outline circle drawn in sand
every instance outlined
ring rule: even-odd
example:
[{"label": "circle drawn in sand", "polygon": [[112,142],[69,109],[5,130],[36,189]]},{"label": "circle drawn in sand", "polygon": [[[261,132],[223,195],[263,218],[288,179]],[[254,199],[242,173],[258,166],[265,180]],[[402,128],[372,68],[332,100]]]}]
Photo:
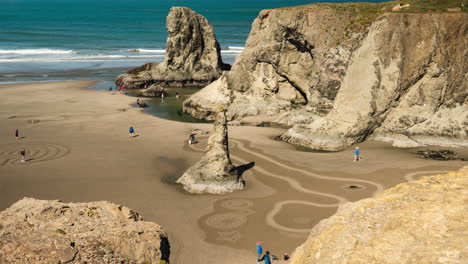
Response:
[{"label": "circle drawn in sand", "polygon": [[227,209],[236,210],[248,208],[252,207],[255,204],[251,201],[246,199],[231,199],[229,200],[223,201],[221,204],[221,206]]},{"label": "circle drawn in sand", "polygon": [[[70,149],[64,146],[56,144],[38,143],[24,143],[20,144],[12,144],[0,145],[0,165],[15,164],[27,164],[39,162],[52,160],[60,158],[70,153]],[[20,157],[20,153],[24,148],[26,152],[26,163],[21,163]]]},{"label": "circle drawn in sand", "polygon": [[348,190],[361,190],[366,189],[365,186],[357,184],[348,184],[350,185],[345,185],[341,187]]},{"label": "circle drawn in sand", "polygon": [[231,229],[239,227],[247,223],[247,217],[234,213],[227,213],[223,214],[218,214],[211,216],[205,221],[207,225],[213,228],[218,229]]}]

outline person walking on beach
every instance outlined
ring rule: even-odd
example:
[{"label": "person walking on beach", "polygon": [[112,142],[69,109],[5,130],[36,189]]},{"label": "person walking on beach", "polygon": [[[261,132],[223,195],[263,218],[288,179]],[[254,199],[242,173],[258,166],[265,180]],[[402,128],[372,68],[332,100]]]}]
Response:
[{"label": "person walking on beach", "polygon": [[258,241],[256,245],[256,249],[259,261],[257,262],[260,262],[260,258],[263,252],[262,245],[261,246],[262,242],[260,241]]},{"label": "person walking on beach", "polygon": [[19,131],[20,130],[16,129],[15,134],[16,139],[18,140],[19,138]]},{"label": "person walking on beach", "polygon": [[270,253],[269,251],[266,251],[265,255],[261,256],[263,257],[259,259],[259,263],[261,261],[264,261],[265,264],[271,264]]},{"label": "person walking on beach", "polygon": [[130,137],[134,137],[135,136],[134,132],[134,128],[132,127],[129,128],[129,133]]},{"label": "person walking on beach", "polygon": [[138,107],[140,107],[140,99],[138,98],[136,102]]},{"label": "person walking on beach", "polygon": [[195,134],[191,133],[189,137],[189,145],[196,143],[195,142]]},{"label": "person walking on beach", "polygon": [[361,159],[360,156],[360,151],[359,147],[355,147],[354,156],[354,161],[359,161]]},{"label": "person walking on beach", "polygon": [[24,163],[25,161],[25,155],[26,153],[24,148],[20,153],[21,157],[21,163]]}]

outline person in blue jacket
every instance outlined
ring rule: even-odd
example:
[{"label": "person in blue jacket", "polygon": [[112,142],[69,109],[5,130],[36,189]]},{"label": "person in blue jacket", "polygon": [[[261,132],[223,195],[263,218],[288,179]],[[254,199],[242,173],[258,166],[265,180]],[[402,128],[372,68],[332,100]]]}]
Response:
[{"label": "person in blue jacket", "polygon": [[259,260],[263,252],[262,245],[261,246],[262,242],[260,241],[258,241],[256,245],[256,249],[258,256],[258,258]]},{"label": "person in blue jacket", "polygon": [[354,153],[354,161],[359,161],[361,159],[360,155],[360,151],[359,147],[356,147]]},{"label": "person in blue jacket", "polygon": [[264,261],[265,264],[271,264],[270,253],[269,251],[266,251],[265,255],[261,256],[263,257],[258,260],[260,261]]},{"label": "person in blue jacket", "polygon": [[130,137],[134,137],[134,128],[132,127],[130,127],[129,130]]}]

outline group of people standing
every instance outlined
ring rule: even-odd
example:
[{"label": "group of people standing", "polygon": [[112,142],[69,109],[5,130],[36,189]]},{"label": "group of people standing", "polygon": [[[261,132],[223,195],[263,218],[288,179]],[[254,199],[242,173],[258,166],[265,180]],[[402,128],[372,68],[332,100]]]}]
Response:
[{"label": "group of people standing", "polygon": [[[262,242],[260,241],[258,241],[256,245],[256,250],[258,258],[257,262],[265,261],[263,262],[266,264],[271,264],[272,262],[272,260],[279,260],[278,256],[270,254],[269,250],[264,253],[266,254],[263,254]],[[285,253],[283,256],[283,258],[285,261],[289,260],[289,255]]]}]

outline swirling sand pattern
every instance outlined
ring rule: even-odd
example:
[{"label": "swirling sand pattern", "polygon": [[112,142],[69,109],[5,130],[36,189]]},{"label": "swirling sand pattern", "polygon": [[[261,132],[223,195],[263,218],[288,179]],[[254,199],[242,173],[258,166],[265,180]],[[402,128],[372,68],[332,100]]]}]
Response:
[{"label": "swirling sand pattern", "polygon": [[[258,165],[253,168],[255,172],[285,181],[290,187],[299,192],[323,196],[329,198],[335,199],[337,203],[321,203],[299,200],[286,200],[275,203],[270,211],[266,215],[265,220],[268,225],[278,230],[282,231],[298,233],[306,233],[310,232],[311,228],[294,228],[285,226],[280,224],[275,221],[275,216],[281,211],[283,207],[292,204],[297,204],[322,208],[332,208],[349,201],[345,197],[329,193],[322,192],[306,188],[298,181],[290,177],[274,173]],[[354,184],[358,190],[366,189],[365,185],[369,185],[375,188],[374,195],[384,190],[384,185],[367,180],[355,178],[348,178],[329,176],[311,172],[301,168],[293,167],[283,163],[278,160],[247,148],[241,141],[230,138],[231,147],[236,147],[238,150],[259,158],[270,163],[288,170],[296,172],[300,175],[317,179],[324,180],[338,181],[350,183],[355,182],[361,184]],[[428,175],[436,173],[442,173],[446,171],[422,171],[420,172],[414,172],[404,175],[405,179],[409,180],[413,180],[415,175]],[[241,201],[232,202],[226,201],[222,203],[223,207],[231,209],[232,204],[238,204],[239,206],[244,206]],[[240,163],[247,163],[249,162],[231,153],[231,158]],[[190,149],[200,152],[205,151],[195,145],[188,145]],[[199,138],[200,141],[206,140],[206,138]],[[343,188],[349,187],[348,185],[344,185]]]},{"label": "swirling sand pattern", "polygon": [[[65,156],[70,153],[70,149],[67,147],[62,145],[45,143],[20,143],[18,144],[12,144],[0,145],[0,165],[4,166],[7,165],[28,164],[47,161],[54,160]],[[26,163],[21,163],[20,151],[24,149],[26,152]]]},{"label": "swirling sand pattern", "polygon": [[229,229],[233,229],[241,226],[247,223],[247,217],[244,216],[240,214],[234,212],[232,213],[217,214],[212,216],[211,216],[205,221],[207,225],[215,229],[222,229],[220,230]]}]

